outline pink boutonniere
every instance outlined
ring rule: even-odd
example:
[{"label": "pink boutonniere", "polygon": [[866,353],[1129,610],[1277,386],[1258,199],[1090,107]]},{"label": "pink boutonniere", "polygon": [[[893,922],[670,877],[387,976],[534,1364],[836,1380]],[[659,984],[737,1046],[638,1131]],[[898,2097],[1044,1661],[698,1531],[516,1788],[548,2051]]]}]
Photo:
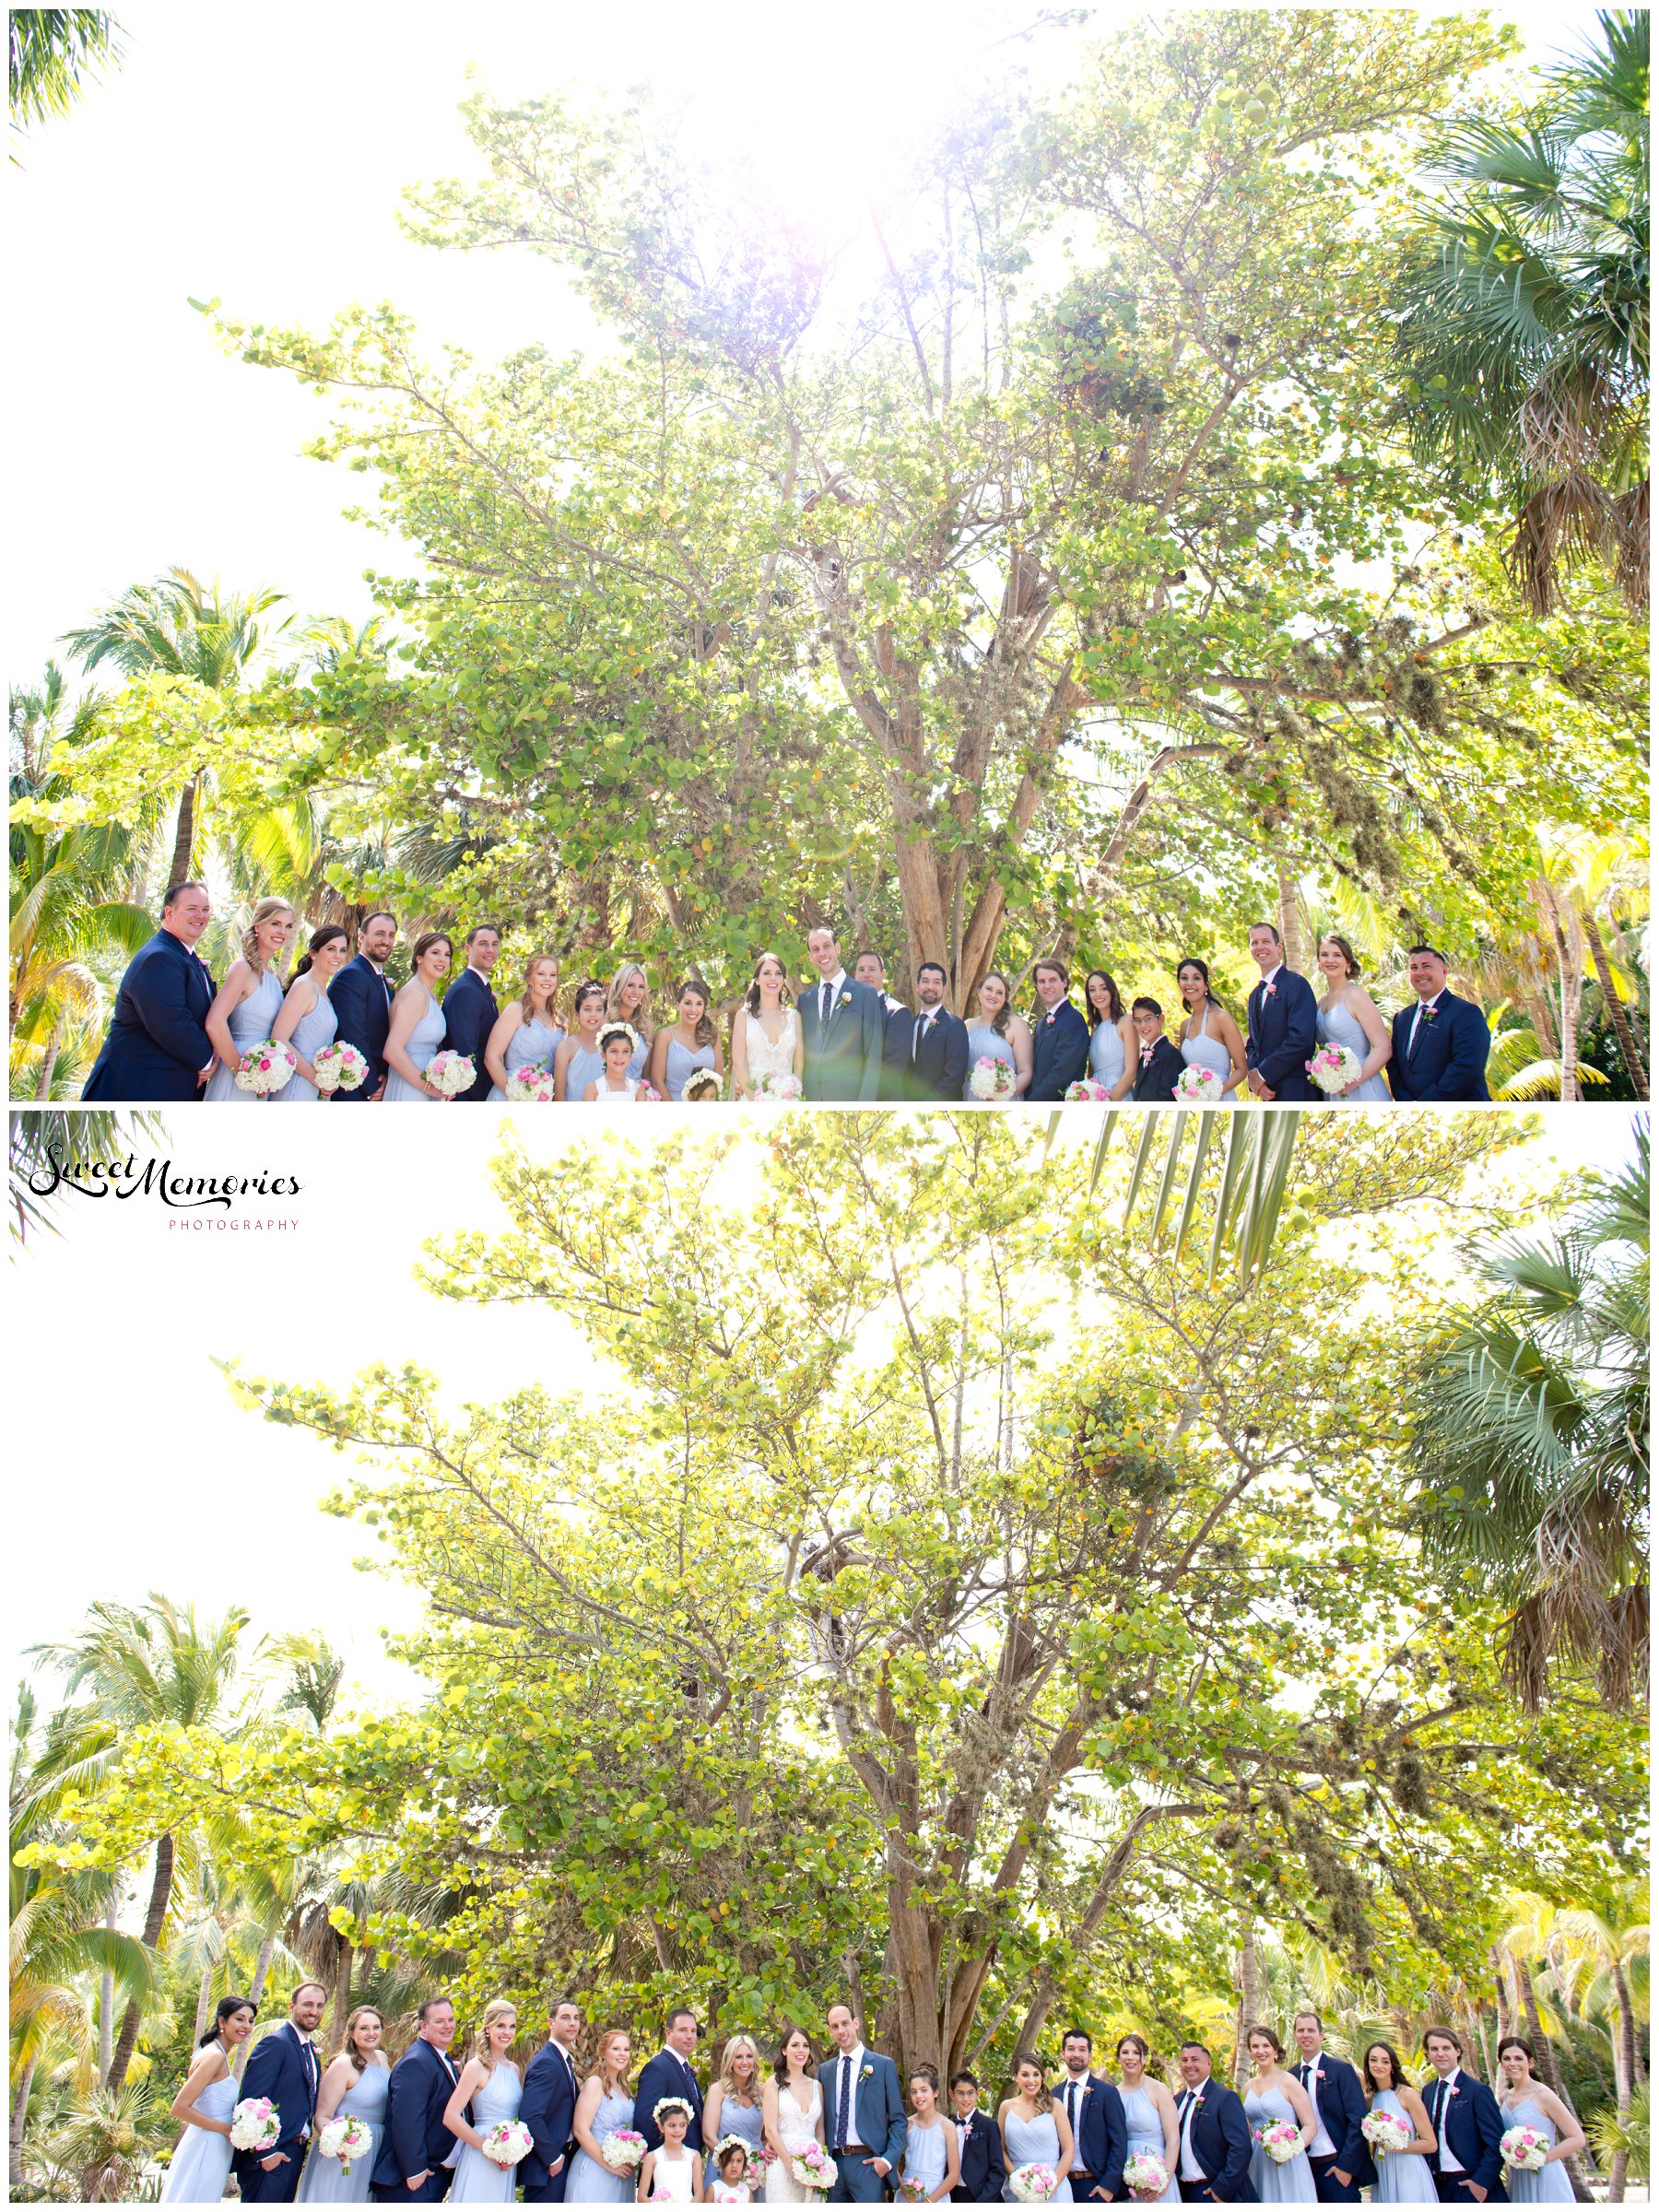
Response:
[{"label": "pink boutonniere", "polygon": [[1045,1018],[1045,1026],[1052,1025],[1056,1018],[1057,1009],[1053,1009],[1049,1012]]},{"label": "pink boutonniere", "polygon": [[1277,995],[1277,983],[1270,982],[1265,984],[1265,992],[1266,995]]}]

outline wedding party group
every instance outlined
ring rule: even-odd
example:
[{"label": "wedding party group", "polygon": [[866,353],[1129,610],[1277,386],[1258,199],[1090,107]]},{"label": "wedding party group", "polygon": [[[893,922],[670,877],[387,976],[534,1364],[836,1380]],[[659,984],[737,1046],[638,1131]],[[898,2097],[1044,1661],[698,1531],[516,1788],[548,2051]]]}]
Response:
[{"label": "wedding party group", "polygon": [[971,1022],[953,1012],[945,967],[919,964],[913,1006],[888,994],[883,956],[865,948],[847,970],[838,932],[826,924],[807,933],[808,979],[795,982],[777,952],[761,951],[738,1004],[723,1011],[700,974],[687,976],[671,1008],[653,1009],[648,974],[636,961],[578,982],[566,1001],[557,957],[532,956],[510,995],[496,989],[502,932],[479,922],[461,942],[441,929],[415,936],[407,980],[396,988],[387,971],[400,932],[390,912],[368,913],[352,938],[338,923],[315,927],[291,977],[287,965],[300,919],[282,899],[261,900],[225,981],[217,985],[195,948],[212,915],[207,888],[186,880],[166,892],[160,926],[125,970],[103,1046],[81,1093],[86,1103],[240,1102],[706,1102],[1234,1104],[1484,1101],[1489,1034],[1481,1008],[1450,990],[1444,953],[1420,943],[1407,956],[1412,1001],[1387,1019],[1359,982],[1360,963],[1342,935],[1322,936],[1316,955],[1324,993],[1287,963],[1279,929],[1265,921],[1249,929],[1248,950],[1260,976],[1237,1017],[1220,1000],[1203,959],[1178,964],[1179,1010],[1144,994],[1125,999],[1108,971],[1088,972],[1077,1005],[1067,963],[1053,957],[1031,963],[1028,1009],[1018,1011],[1010,977],[994,970],[980,982]]},{"label": "wedding party group", "polygon": [[1115,2078],[1094,2069],[1092,2037],[1078,2026],[1064,2033],[1057,2075],[1032,2051],[1017,2053],[1006,2095],[988,2107],[971,2070],[957,2071],[944,2103],[937,2072],[923,2064],[902,2083],[893,2060],[865,2044],[860,2016],[847,2000],[829,2004],[821,2049],[800,2024],[785,2025],[769,2062],[749,2035],[728,2036],[706,2090],[695,2063],[700,2026],[689,2006],[669,2010],[662,2044],[634,2074],[632,2041],[619,2027],[597,2034],[584,2066],[582,2009],[562,1994],[548,2005],[546,2037],[525,2060],[517,2006],[493,1998],[459,2061],[453,2002],[436,1994],[419,2004],[413,2039],[393,2065],[381,2015],[359,2004],[345,2021],[339,2052],[323,2065],[314,2042],[327,1994],[312,1983],[292,1993],[286,2022],[255,2043],[239,2079],[234,2056],[254,2032],[256,2006],[227,1995],[171,2109],[185,2126],[166,2174],[162,2202],[218,2203],[232,2173],[244,2201],[524,2203],[620,2204],[997,2203],[1356,2203],[1572,2202],[1565,2164],[1586,2142],[1574,2114],[1535,2075],[1533,2046],[1512,2037],[1499,2047],[1504,2079],[1497,2093],[1466,2067],[1460,2038],[1438,2026],[1425,2033],[1420,2088],[1387,2040],[1367,2044],[1358,2067],[1327,2050],[1318,2012],[1295,2016],[1295,2064],[1271,2027],[1248,2030],[1251,2076],[1243,2097],[1215,2076],[1210,2048],[1196,2040],[1180,2045],[1173,2085],[1158,2077],[1147,2040],[1131,2031],[1115,2043]]}]

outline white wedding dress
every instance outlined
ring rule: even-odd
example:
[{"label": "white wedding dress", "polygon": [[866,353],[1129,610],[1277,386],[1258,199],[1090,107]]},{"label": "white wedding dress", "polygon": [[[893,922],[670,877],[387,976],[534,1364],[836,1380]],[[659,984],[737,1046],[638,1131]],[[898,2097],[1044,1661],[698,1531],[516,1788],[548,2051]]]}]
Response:
[{"label": "white wedding dress", "polygon": [[760,1022],[752,1012],[745,1011],[746,1031],[745,1035],[747,1078],[752,1089],[765,1075],[794,1076],[797,1035],[796,1016],[792,1008],[785,1010],[782,1028],[776,1044],[771,1041]]},{"label": "white wedding dress", "polygon": [[[778,2097],[779,2117],[778,2133],[789,2149],[803,2148],[817,2140],[818,2123],[823,2111],[821,2088],[814,2079],[810,2103],[804,2110],[788,2084],[780,2085]],[[786,2161],[775,2159],[766,2167],[764,2202],[771,2204],[802,2204],[808,2200],[822,2201],[824,2192],[807,2190],[794,2177]]]}]

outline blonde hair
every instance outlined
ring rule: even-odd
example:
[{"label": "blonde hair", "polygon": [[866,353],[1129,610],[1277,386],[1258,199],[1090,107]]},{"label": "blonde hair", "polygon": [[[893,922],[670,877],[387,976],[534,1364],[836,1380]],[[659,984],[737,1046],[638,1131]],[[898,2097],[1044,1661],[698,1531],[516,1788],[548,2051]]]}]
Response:
[{"label": "blonde hair", "polygon": [[559,963],[556,954],[544,950],[532,955],[525,965],[522,993],[519,1001],[524,1020],[527,1023],[535,1018],[532,999],[534,969],[544,962],[551,962],[555,971],[554,980],[547,997],[547,1018],[551,1026],[559,1027]]},{"label": "blonde hair", "polygon": [[754,2058],[755,2069],[750,2085],[750,2092],[759,2098],[761,2081],[761,2063],[757,2044],[746,2034],[738,2033],[729,2039],[723,2052],[719,2083],[727,2096],[736,2093],[738,2088],[733,2066],[734,2056],[741,2051],[746,2051]]},{"label": "blonde hair", "polygon": [[[629,1020],[630,1025],[641,1032],[644,1023],[643,1009],[649,1006],[650,983],[644,968],[636,962],[628,962],[618,969],[606,993],[606,1017]],[[620,1006],[620,995],[627,984],[636,977],[646,986],[646,997],[632,1017],[623,1014]]]},{"label": "blonde hair", "polygon": [[259,963],[258,931],[262,924],[278,912],[285,912],[296,920],[295,912],[289,900],[276,896],[267,896],[255,906],[250,925],[241,939],[242,956],[252,966]]},{"label": "blonde hair", "polygon": [[505,2017],[512,2016],[516,2022],[518,2008],[513,2002],[503,1997],[498,1997],[487,2003],[469,2056],[482,2060],[489,2056],[488,2034],[493,2025]]},{"label": "blonde hair", "polygon": [[628,2041],[626,2030],[617,2028],[612,2028],[604,2031],[598,2038],[595,2048],[594,2065],[603,2094],[618,2086],[629,2087],[626,2068],[619,2068],[614,2077],[608,2077],[607,2053],[616,2044]]}]

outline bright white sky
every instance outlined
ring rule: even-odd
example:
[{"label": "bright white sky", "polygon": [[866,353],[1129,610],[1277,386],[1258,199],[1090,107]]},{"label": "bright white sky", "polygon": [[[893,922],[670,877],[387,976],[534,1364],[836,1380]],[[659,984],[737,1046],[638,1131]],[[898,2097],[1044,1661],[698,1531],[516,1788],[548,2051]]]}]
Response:
[{"label": "bright white sky", "polygon": [[[986,49],[1041,70],[1053,46],[1000,43],[1040,11],[1005,0],[971,12],[953,0],[847,0],[832,11],[786,11],[771,0],[712,0],[708,5],[476,5],[468,8],[302,0],[281,8],[127,1],[125,65],[64,122],[38,131],[6,177],[10,512],[5,643],[7,679],[32,683],[61,633],[130,584],[180,563],[245,591],[262,583],[286,592],[301,614],[371,612],[362,570],[403,566],[404,557],[338,512],[364,484],[302,458],[301,448],[323,426],[325,404],[280,377],[225,359],[188,300],[218,297],[245,321],[324,326],[343,305],[388,298],[416,316],[429,342],[456,341],[486,359],[534,340],[560,349],[588,341],[591,325],[551,270],[531,259],[440,254],[410,244],[395,227],[401,188],[422,179],[477,171],[456,112],[470,60],[502,99],[582,83],[613,96],[643,78],[686,106],[688,129],[710,147],[745,143],[798,210],[833,219],[904,137],[947,104],[953,76]],[[1592,21],[1589,7],[1527,5],[1494,10],[1520,26],[1540,59]],[[1129,10],[1096,8],[1100,24]]]}]

